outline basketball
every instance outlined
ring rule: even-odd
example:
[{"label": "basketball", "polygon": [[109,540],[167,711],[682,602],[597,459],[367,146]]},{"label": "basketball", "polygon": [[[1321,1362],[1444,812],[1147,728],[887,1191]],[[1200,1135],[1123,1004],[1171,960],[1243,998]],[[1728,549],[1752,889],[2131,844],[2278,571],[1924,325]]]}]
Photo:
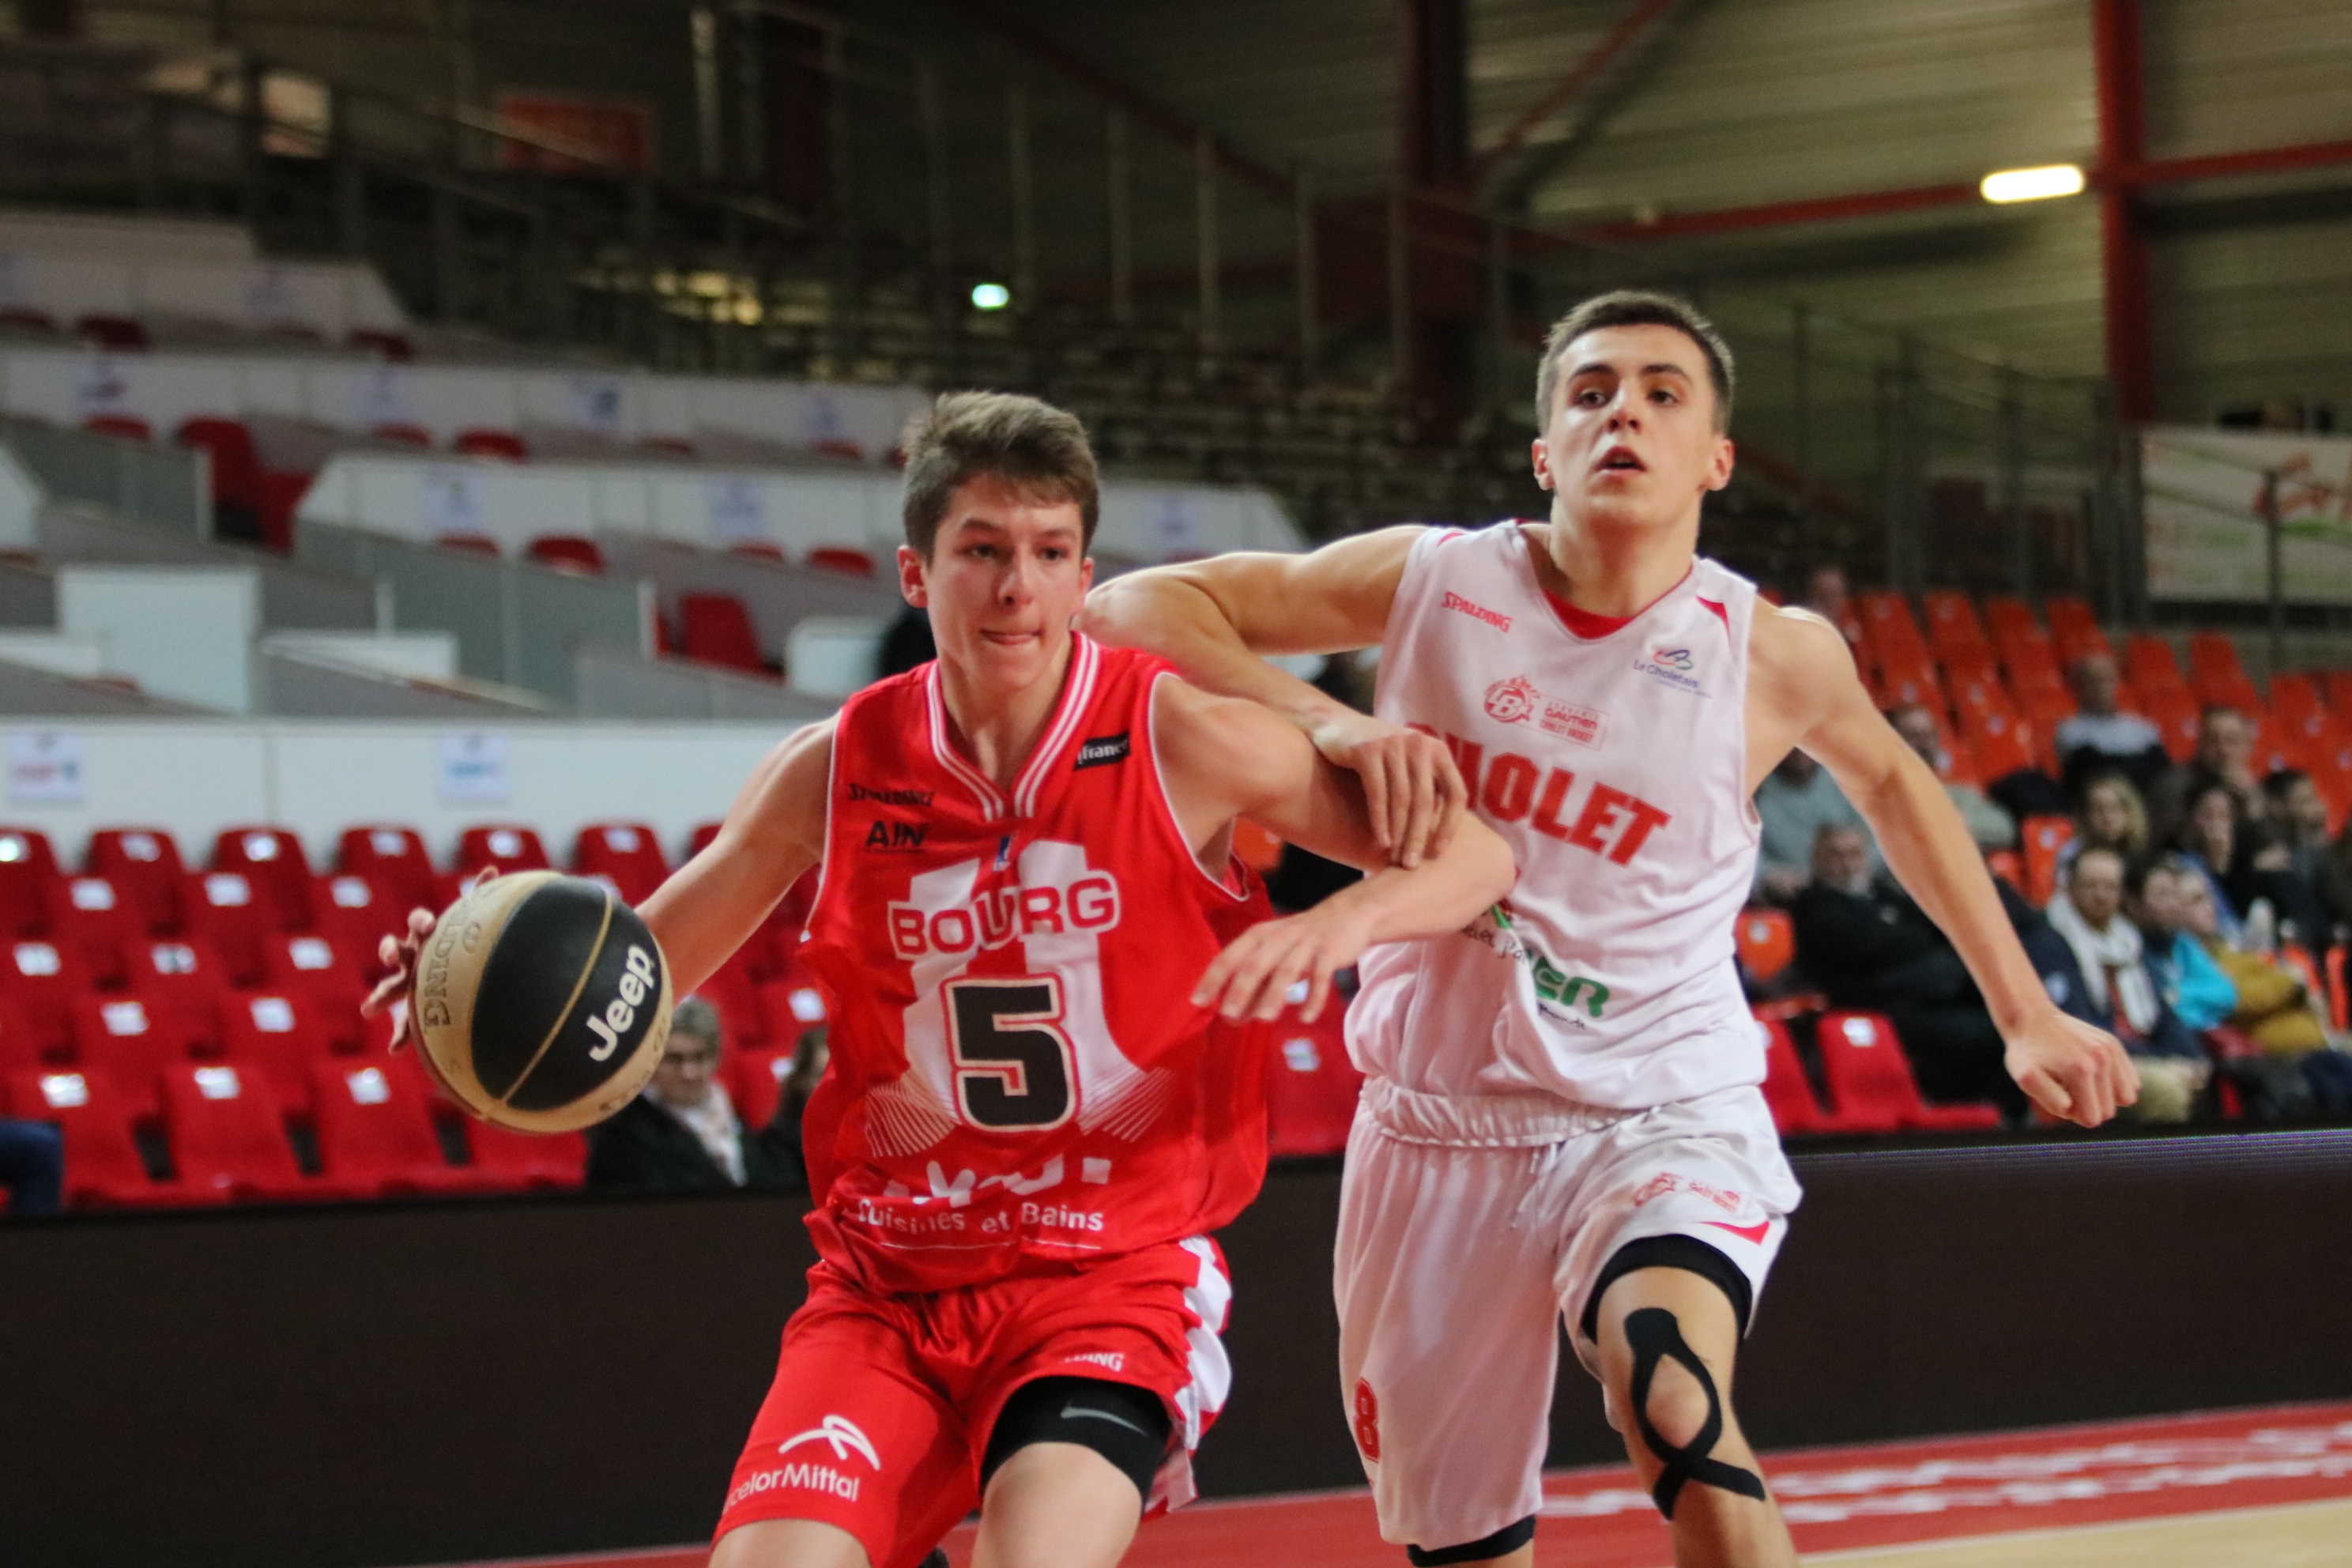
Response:
[{"label": "basketball", "polygon": [[609,889],[593,880],[537,871],[492,879],[477,887],[442,914],[421,958],[415,1003],[423,1046],[433,1069],[467,1110],[485,1121],[530,1133],[573,1131],[603,1121],[638,1094],[664,1053],[670,1027],[672,996],[666,960],[645,922]]}]

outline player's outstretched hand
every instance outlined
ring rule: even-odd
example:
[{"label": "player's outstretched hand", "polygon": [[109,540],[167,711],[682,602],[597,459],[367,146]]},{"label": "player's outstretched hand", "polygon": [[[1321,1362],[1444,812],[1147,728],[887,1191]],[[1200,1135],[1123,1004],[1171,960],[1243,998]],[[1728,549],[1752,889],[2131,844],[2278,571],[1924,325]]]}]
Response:
[{"label": "player's outstretched hand", "polygon": [[393,969],[373,988],[362,1004],[362,1015],[373,1017],[398,1007],[397,1026],[391,1048],[396,1051],[415,1037],[415,1014],[411,1005],[422,947],[436,927],[437,917],[429,910],[418,907],[408,913],[404,935],[385,934],[379,943],[378,961]]},{"label": "player's outstretched hand", "polygon": [[1300,1017],[1307,1022],[1317,1018],[1328,999],[1335,972],[1355,963],[1370,942],[1370,923],[1362,916],[1325,904],[1302,913],[1254,925],[1226,946],[1212,963],[1191,995],[1194,1005],[1213,1007],[1227,1020],[1276,1018],[1292,989],[1303,981],[1308,988]]},{"label": "player's outstretched hand", "polygon": [[1363,714],[1353,712],[1322,721],[1309,736],[1327,761],[1357,773],[1365,791],[1368,814],[1380,846],[1397,865],[1410,868],[1444,851],[1467,803],[1467,788],[1449,750],[1439,739]]},{"label": "player's outstretched hand", "polygon": [[2137,1099],[2137,1075],[2124,1049],[2113,1036],[2052,1007],[2007,1041],[2006,1066],[2011,1076],[2038,1108],[2053,1117],[2073,1121],[2086,1128],[2098,1126]]}]

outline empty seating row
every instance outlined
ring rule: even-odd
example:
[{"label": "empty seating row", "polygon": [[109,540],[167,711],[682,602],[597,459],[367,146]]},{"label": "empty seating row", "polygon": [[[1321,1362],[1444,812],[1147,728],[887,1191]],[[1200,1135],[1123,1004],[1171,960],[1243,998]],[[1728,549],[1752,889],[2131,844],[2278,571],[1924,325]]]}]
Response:
[{"label": "empty seating row", "polygon": [[16,1116],[52,1121],[65,1133],[67,1199],[75,1206],[223,1204],[235,1201],[304,1201],[576,1186],[583,1178],[587,1146],[578,1133],[536,1138],[468,1121],[459,1131],[467,1163],[451,1164],[430,1109],[430,1090],[412,1059],[404,1056],[319,1061],[308,1075],[317,1170],[303,1170],[273,1087],[264,1075],[236,1060],[177,1064],[162,1076],[158,1146],[169,1161],[164,1173],[152,1172],[133,1131],[138,1111],[104,1070],[82,1068],[19,1071],[0,1077],[0,1104]]}]

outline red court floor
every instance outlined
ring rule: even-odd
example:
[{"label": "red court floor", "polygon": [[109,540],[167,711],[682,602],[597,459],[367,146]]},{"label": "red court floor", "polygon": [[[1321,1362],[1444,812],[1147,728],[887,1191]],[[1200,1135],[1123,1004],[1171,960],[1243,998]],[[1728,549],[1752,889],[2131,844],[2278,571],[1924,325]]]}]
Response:
[{"label": "red court floor", "polygon": [[[2299,1405],[1847,1448],[1797,1450],[1766,1455],[1766,1469],[1802,1553],[1832,1553],[2352,1499],[2352,1404]],[[1278,1564],[1287,1568],[1397,1568],[1403,1552],[1380,1541],[1368,1492],[1355,1490],[1204,1503],[1146,1525],[1125,1561],[1129,1568],[1223,1568],[1229,1564]],[[1666,1530],[1624,1466],[1557,1472],[1548,1477],[1536,1559],[1549,1568],[1662,1568],[1673,1560]],[[534,1561],[534,1568],[699,1568],[703,1548],[682,1548]],[[972,1531],[965,1527],[948,1544],[958,1568],[969,1563]]]}]

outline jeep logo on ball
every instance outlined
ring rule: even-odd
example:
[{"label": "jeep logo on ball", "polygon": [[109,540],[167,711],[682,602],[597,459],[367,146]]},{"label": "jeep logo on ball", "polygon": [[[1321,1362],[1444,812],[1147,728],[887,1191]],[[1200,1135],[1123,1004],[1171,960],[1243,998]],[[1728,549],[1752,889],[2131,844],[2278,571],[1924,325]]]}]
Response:
[{"label": "jeep logo on ball", "polygon": [[624,970],[618,984],[619,994],[609,1003],[602,1014],[589,1014],[585,1019],[588,1028],[604,1042],[589,1052],[591,1059],[601,1062],[609,1058],[618,1048],[621,1038],[636,1022],[636,1011],[645,1002],[649,992],[658,990],[653,958],[642,946],[632,944],[625,954]]}]

